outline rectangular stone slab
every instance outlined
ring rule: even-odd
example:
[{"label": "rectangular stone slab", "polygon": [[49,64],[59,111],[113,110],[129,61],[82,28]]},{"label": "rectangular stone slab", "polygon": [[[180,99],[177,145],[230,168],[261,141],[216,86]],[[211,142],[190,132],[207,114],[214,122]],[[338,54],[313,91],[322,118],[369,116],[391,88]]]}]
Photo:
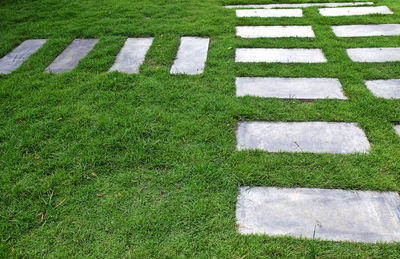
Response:
[{"label": "rectangular stone slab", "polygon": [[394,79],[390,80],[376,80],[366,81],[366,85],[367,87],[375,96],[380,97],[387,99],[400,99],[400,79]]},{"label": "rectangular stone slab", "polygon": [[245,96],[247,95],[261,97],[292,99],[348,99],[343,95],[342,86],[338,79],[330,78],[272,78],[250,77],[240,77],[236,79],[236,96]]},{"label": "rectangular stone slab", "polygon": [[323,8],[319,9],[320,14],[323,16],[348,16],[359,15],[380,14],[393,14],[393,13],[388,7],[384,6],[377,6],[373,7],[352,7],[330,8]]},{"label": "rectangular stone slab", "polygon": [[400,137],[400,125],[395,125],[395,130]]},{"label": "rectangular stone slab", "polygon": [[261,8],[267,9],[276,8],[303,8],[320,6],[329,7],[351,6],[371,5],[375,4],[373,3],[375,2],[344,2],[340,3],[307,3],[279,4],[267,4],[247,5],[227,5],[223,7],[228,8]]},{"label": "rectangular stone slab", "polygon": [[99,39],[75,39],[53,62],[45,71],[55,73],[61,73],[70,71],[74,69],[78,65],[79,61],[85,57],[94,47],[97,43]]},{"label": "rectangular stone slab", "polygon": [[241,10],[236,10],[236,16],[239,17],[260,17],[264,18],[275,17],[302,17],[303,13],[302,9],[245,9]]},{"label": "rectangular stone slab", "polygon": [[208,52],[209,42],[210,42],[209,38],[189,37],[182,37],[176,59],[171,69],[170,74],[187,74],[192,75],[199,74],[203,73]]},{"label": "rectangular stone slab", "polygon": [[44,39],[32,39],[30,40],[26,40],[19,45],[19,46],[15,48],[9,53],[7,55],[0,59],[0,74],[7,74],[11,73],[18,68],[34,53],[43,46],[43,44],[48,40]]},{"label": "rectangular stone slab", "polygon": [[350,25],[336,26],[332,26],[333,32],[339,37],[358,37],[381,36],[393,36],[400,35],[400,24],[376,24],[374,25]]},{"label": "rectangular stone slab", "polygon": [[290,37],[310,37],[314,38],[315,36],[312,26],[236,26],[236,35],[243,38],[259,38],[263,37],[267,38]]},{"label": "rectangular stone slab", "polygon": [[354,48],[352,49],[348,49],[346,50],[349,56],[353,61],[358,62],[393,62],[400,61],[400,48]]},{"label": "rectangular stone slab", "polygon": [[364,132],[354,123],[322,122],[240,122],[236,133],[237,137],[237,150],[262,150],[270,152],[301,152],[324,153],[335,153],[339,154],[352,153],[368,153],[370,148],[369,142]]},{"label": "rectangular stone slab", "polygon": [[121,50],[118,54],[116,60],[114,64],[109,71],[117,71],[131,74],[140,72],[138,71],[142,63],[144,62],[146,54],[152,44],[154,38],[128,38],[125,43]]},{"label": "rectangular stone slab", "polygon": [[259,62],[282,63],[322,63],[327,61],[321,49],[297,49],[263,48],[237,48],[236,51],[236,62]]},{"label": "rectangular stone slab", "polygon": [[325,240],[363,242],[373,243],[378,242],[400,242],[400,196],[395,192],[351,191],[331,189],[285,188],[263,187],[241,187],[237,203],[236,215],[239,232],[245,234],[287,235],[297,237],[313,238],[315,229],[315,238]]}]

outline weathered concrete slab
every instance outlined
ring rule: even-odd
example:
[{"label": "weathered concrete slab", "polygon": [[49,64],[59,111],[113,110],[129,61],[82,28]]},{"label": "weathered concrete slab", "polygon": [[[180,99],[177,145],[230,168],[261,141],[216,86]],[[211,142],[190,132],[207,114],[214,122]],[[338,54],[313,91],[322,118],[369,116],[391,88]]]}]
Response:
[{"label": "weathered concrete slab", "polygon": [[376,80],[366,81],[366,85],[367,87],[375,96],[384,98],[389,99],[400,99],[400,79],[394,79],[390,80]]},{"label": "weathered concrete slab", "polygon": [[208,52],[209,42],[210,42],[209,38],[189,37],[182,37],[180,46],[178,52],[177,57],[172,67],[170,72],[173,74],[187,74],[191,75],[203,73]]},{"label": "weathered concrete slab", "polygon": [[322,63],[327,61],[321,49],[298,49],[262,48],[237,48],[236,51],[236,62],[260,62],[283,63]]},{"label": "weathered concrete slab", "polygon": [[236,210],[236,216],[240,234],[247,234],[289,235],[289,236],[313,238],[315,229],[315,238],[326,240],[341,241],[368,242],[367,243],[400,241],[400,196],[395,192],[350,191],[330,189],[282,188],[266,187],[241,187]]},{"label": "weathered concrete slab", "polygon": [[11,73],[18,68],[34,53],[43,46],[43,44],[48,40],[44,39],[32,39],[30,40],[26,40],[17,47],[12,51],[2,58],[0,60],[0,74],[7,74]]},{"label": "weathered concrete slab", "polygon": [[400,35],[400,24],[377,24],[375,25],[350,25],[336,26],[332,26],[333,32],[339,37],[358,37],[381,36],[393,36]]},{"label": "weathered concrete slab", "polygon": [[144,62],[146,54],[151,46],[154,38],[128,38],[120,52],[118,54],[116,60],[114,64],[110,69],[110,71],[117,71],[131,74],[140,72],[138,71],[142,63]]},{"label": "weathered concrete slab", "polygon": [[310,37],[314,38],[315,36],[312,26],[236,26],[236,35],[245,38],[258,38],[263,37],[267,38],[290,37]]},{"label": "weathered concrete slab", "polygon": [[290,99],[288,98],[297,99],[348,99],[343,95],[342,86],[338,79],[330,78],[272,78],[250,77],[240,77],[236,79],[236,96],[245,96],[247,95],[261,97],[279,98]]},{"label": "weathered concrete slab", "polygon": [[374,2],[342,2],[340,3],[304,3],[282,4],[267,4],[245,5],[227,5],[223,7],[228,8],[232,8],[230,9],[239,8],[257,8],[261,9],[262,8],[266,9],[277,8],[300,8],[315,7],[319,6],[324,7],[330,7],[351,6],[374,5]]},{"label": "weathered concrete slab", "polygon": [[352,49],[348,49],[346,50],[349,56],[353,61],[358,62],[393,62],[400,61],[400,48],[354,48]]},{"label": "weathered concrete slab", "polygon": [[271,152],[301,152],[324,153],[369,153],[370,145],[364,132],[354,123],[320,122],[241,122],[237,130],[237,150],[247,150],[256,149]]},{"label": "weathered concrete slab", "polygon": [[78,65],[79,61],[85,57],[94,47],[97,43],[99,39],[75,39],[53,62],[45,71],[55,73],[61,73],[70,71],[74,69]]},{"label": "weathered concrete slab", "polygon": [[395,125],[395,130],[400,137],[400,125]]},{"label": "weathered concrete slab", "polygon": [[265,18],[274,17],[302,17],[303,13],[302,9],[245,9],[241,10],[236,10],[236,16],[239,17],[261,17]]},{"label": "weathered concrete slab", "polygon": [[380,14],[393,14],[393,13],[388,7],[384,6],[376,6],[372,7],[352,7],[330,8],[323,8],[319,9],[320,14],[324,16],[348,16],[359,15]]}]

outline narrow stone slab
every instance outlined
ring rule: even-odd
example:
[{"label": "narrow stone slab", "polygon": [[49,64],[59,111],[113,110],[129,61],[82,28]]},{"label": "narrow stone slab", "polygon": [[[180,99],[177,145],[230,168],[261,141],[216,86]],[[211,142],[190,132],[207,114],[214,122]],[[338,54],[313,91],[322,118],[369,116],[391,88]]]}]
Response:
[{"label": "narrow stone slab", "polygon": [[366,81],[366,85],[367,87],[375,96],[384,98],[389,99],[400,99],[400,79],[394,79],[390,80],[376,80]]},{"label": "narrow stone slab", "polygon": [[245,96],[247,95],[261,97],[292,99],[348,99],[343,95],[342,86],[338,79],[330,78],[272,78],[250,77],[240,77],[236,79],[236,96]]},{"label": "narrow stone slab", "polygon": [[358,62],[393,62],[400,61],[400,48],[354,48],[352,49],[348,49],[346,50],[349,56],[353,61]]},{"label": "narrow stone slab", "polygon": [[377,24],[375,25],[352,25],[336,26],[332,26],[333,32],[339,37],[358,37],[381,36],[393,36],[400,35],[400,24]]},{"label": "narrow stone slab", "polygon": [[245,5],[227,5],[223,7],[232,9],[239,8],[262,8],[266,9],[277,8],[303,8],[320,6],[323,7],[330,7],[351,6],[372,5],[375,3],[373,2],[342,2],[338,3],[304,3],[282,4],[267,4]]},{"label": "narrow stone slab", "polygon": [[199,74],[203,73],[208,52],[209,42],[210,42],[209,38],[189,37],[182,37],[180,46],[178,52],[177,57],[171,69],[170,73],[175,74],[191,74],[189,75]]},{"label": "narrow stone slab", "polygon": [[248,9],[244,9],[242,10],[236,10],[236,16],[239,17],[261,17],[265,18],[274,17],[302,17],[303,13],[302,9]]},{"label": "narrow stone slab", "polygon": [[395,192],[351,191],[332,189],[284,188],[264,187],[241,187],[236,210],[236,216],[240,234],[247,234],[290,235],[290,236],[312,238],[315,230],[315,238],[326,240],[341,241],[366,242],[370,243],[381,242],[391,242],[400,241],[400,196]]},{"label": "narrow stone slab", "polygon": [[260,62],[283,63],[322,63],[327,61],[321,49],[290,49],[268,48],[237,48],[236,51],[236,62]]},{"label": "narrow stone slab", "polygon": [[43,44],[48,40],[44,39],[33,39],[29,40],[26,40],[17,47],[7,55],[0,59],[0,74],[7,74],[11,73],[18,68],[34,53],[43,46]]},{"label": "narrow stone slab", "polygon": [[359,15],[380,14],[393,14],[393,13],[388,7],[384,6],[377,6],[373,7],[352,7],[330,8],[323,8],[319,9],[320,14],[324,16],[348,16]]},{"label": "narrow stone slab", "polygon": [[400,125],[395,125],[395,130],[400,137]]},{"label": "narrow stone slab", "polygon": [[97,43],[99,39],[75,39],[53,62],[45,71],[55,73],[61,73],[70,71],[74,69],[78,65],[79,61],[85,57],[94,47]]},{"label": "narrow stone slab", "polygon": [[131,74],[140,72],[138,71],[142,63],[144,62],[146,54],[151,46],[154,38],[128,38],[120,52],[118,54],[116,60],[114,64],[109,71],[117,71]]},{"label": "narrow stone slab", "polygon": [[263,37],[268,38],[291,37],[310,37],[314,38],[315,36],[312,26],[236,26],[236,35],[245,38],[258,38]]},{"label": "narrow stone slab", "polygon": [[369,153],[370,145],[364,132],[354,123],[318,122],[241,122],[237,130],[237,150],[244,150],[257,149],[272,152],[301,152],[324,153]]}]

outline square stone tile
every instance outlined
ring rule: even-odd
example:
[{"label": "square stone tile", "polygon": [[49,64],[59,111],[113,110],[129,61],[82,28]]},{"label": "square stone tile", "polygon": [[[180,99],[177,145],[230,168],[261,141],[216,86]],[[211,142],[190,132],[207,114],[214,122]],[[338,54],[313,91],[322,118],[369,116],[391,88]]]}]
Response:
[{"label": "square stone tile", "polygon": [[358,62],[395,62],[400,61],[400,48],[351,48],[353,49],[348,49],[346,50],[349,56],[353,61]]},{"label": "square stone tile", "polygon": [[366,85],[367,87],[375,96],[380,97],[387,99],[400,99],[400,79],[394,79],[390,80],[376,80],[366,81]]}]

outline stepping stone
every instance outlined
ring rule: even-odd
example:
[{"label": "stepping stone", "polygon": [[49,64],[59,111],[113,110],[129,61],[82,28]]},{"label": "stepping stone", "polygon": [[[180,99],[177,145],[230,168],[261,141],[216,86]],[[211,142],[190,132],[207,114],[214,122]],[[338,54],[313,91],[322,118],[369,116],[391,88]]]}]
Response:
[{"label": "stepping stone", "polygon": [[394,79],[390,80],[378,80],[366,81],[366,85],[367,87],[375,96],[380,97],[387,99],[400,99],[400,79]]},{"label": "stepping stone", "polygon": [[85,57],[94,47],[97,43],[99,39],[75,39],[53,62],[45,71],[55,73],[61,73],[70,71],[74,69],[78,65],[79,61]]},{"label": "stepping stone", "polygon": [[369,153],[370,145],[364,132],[354,123],[320,122],[241,122],[237,130],[237,150],[262,150],[270,152],[301,152],[324,153]]},{"label": "stepping stone", "polygon": [[395,130],[400,137],[400,125],[395,125]]},{"label": "stepping stone", "polygon": [[250,77],[240,77],[236,79],[236,96],[244,96],[248,95],[252,96],[289,99],[348,99],[343,95],[342,86],[338,79],[328,78],[272,78]]},{"label": "stepping stone", "polygon": [[321,49],[300,49],[266,48],[237,48],[236,51],[236,62],[259,62],[282,63],[322,63],[327,61]]},{"label": "stepping stone", "polygon": [[303,8],[319,6],[331,7],[348,6],[372,5],[375,3],[373,2],[344,2],[340,3],[307,3],[287,4],[268,4],[248,5],[227,5],[223,7],[228,8],[263,8],[267,9],[276,8]]},{"label": "stepping stone", "polygon": [[400,48],[354,48],[352,49],[347,49],[347,52],[349,56],[353,61],[358,62],[391,62],[400,61]]},{"label": "stepping stone", "polygon": [[118,54],[116,60],[114,64],[109,71],[117,71],[131,74],[135,73],[139,73],[139,68],[144,61],[147,52],[151,46],[154,38],[128,38],[120,52]]},{"label": "stepping stone", "polygon": [[11,73],[18,68],[34,53],[43,46],[43,44],[48,40],[44,39],[33,39],[29,40],[26,40],[17,47],[7,55],[0,59],[0,74],[7,74]]},{"label": "stepping stone", "polygon": [[302,17],[303,13],[302,9],[248,9],[244,9],[242,10],[236,10],[236,16],[239,17],[261,17],[265,18],[272,17]]},{"label": "stepping stone", "polygon": [[332,8],[323,8],[319,9],[320,14],[323,16],[348,16],[359,15],[380,14],[393,14],[393,13],[388,7],[384,6],[378,6],[374,7],[352,7]]},{"label": "stepping stone", "polygon": [[393,36],[400,35],[400,24],[378,24],[376,25],[352,25],[336,26],[332,26],[333,32],[339,37],[358,37],[381,36]]},{"label": "stepping stone", "polygon": [[245,38],[259,38],[263,37],[267,38],[290,37],[310,37],[314,38],[315,36],[312,26],[236,26],[236,35]]},{"label": "stepping stone", "polygon": [[171,69],[170,74],[187,74],[191,75],[203,73],[205,65],[207,58],[209,44],[210,40],[209,38],[189,37],[182,37],[178,52],[177,57]]},{"label": "stepping stone", "polygon": [[344,190],[332,189],[290,188],[258,187],[251,188],[247,187],[241,187],[237,203],[236,215],[239,232],[243,234],[264,234],[281,236],[286,235],[297,237],[313,238],[315,229],[315,238],[326,240],[341,241],[366,242],[370,243],[381,242],[400,242],[400,198],[397,192],[349,191]]}]

